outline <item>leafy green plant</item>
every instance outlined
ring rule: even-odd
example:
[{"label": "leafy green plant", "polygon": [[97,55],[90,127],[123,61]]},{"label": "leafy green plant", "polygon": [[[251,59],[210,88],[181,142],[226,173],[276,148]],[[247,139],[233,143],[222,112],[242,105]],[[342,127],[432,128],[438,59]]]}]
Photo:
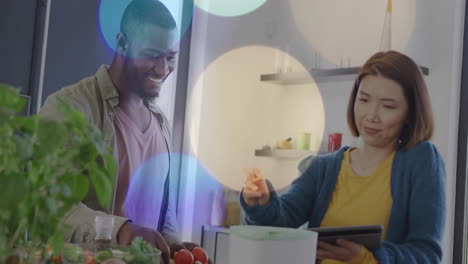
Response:
[{"label": "leafy green plant", "polygon": [[84,249],[76,245],[67,244],[64,248],[62,258],[64,264],[70,264],[93,263],[97,264],[104,263],[109,263],[109,260],[114,260],[118,259],[122,260],[126,263],[137,264],[151,264],[160,263],[161,257],[161,251],[158,249],[153,247],[140,237],[136,237],[128,247],[115,247],[103,249],[96,252],[91,252],[87,249]]},{"label": "leafy green plant", "polygon": [[125,261],[125,263],[140,264],[147,264],[160,263],[161,253],[159,249],[153,247],[145,241],[140,237],[135,237],[129,247],[120,247],[112,249],[101,250],[96,253],[94,260],[96,264],[102,263],[109,259],[115,258],[119,258]]},{"label": "leafy green plant", "polygon": [[63,102],[58,103],[64,117],[62,122],[45,119],[38,116],[25,117],[18,115],[25,103],[16,90],[6,85],[0,84],[0,239],[0,263],[3,256],[11,254],[15,246],[22,247],[26,241],[34,245],[44,245],[49,242],[53,247],[55,252],[60,252],[63,245],[63,226],[59,223],[65,213],[86,196],[90,185],[96,190],[100,204],[105,207],[109,207],[112,191],[112,178],[116,171],[115,162],[103,143],[100,132],[88,123],[82,114],[73,110]]}]

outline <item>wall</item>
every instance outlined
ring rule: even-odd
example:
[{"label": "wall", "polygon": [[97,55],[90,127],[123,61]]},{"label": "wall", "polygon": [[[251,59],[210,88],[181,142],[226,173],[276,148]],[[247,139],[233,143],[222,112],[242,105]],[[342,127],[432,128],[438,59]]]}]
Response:
[{"label": "wall", "polygon": [[[194,154],[209,169],[213,168],[215,175],[218,167],[227,166],[231,174],[226,178],[243,177],[237,172],[243,166],[264,166],[274,170],[271,164],[266,164],[257,159],[245,156],[248,151],[281,134],[273,135],[269,140],[250,130],[269,128],[263,116],[259,119],[254,103],[277,96],[276,92],[260,94],[263,85],[250,82],[244,78],[257,78],[259,73],[274,69],[272,61],[263,55],[272,47],[279,48],[298,60],[298,64],[292,70],[300,70],[299,64],[305,67],[335,68],[349,65],[354,66],[362,65],[367,58],[378,50],[385,12],[385,1],[364,0],[356,2],[337,0],[295,1],[271,0],[251,13],[238,17],[225,17],[211,15],[205,11],[196,8],[193,26],[189,86],[189,102],[198,102],[188,106],[186,114],[193,114],[187,121],[187,128],[192,130],[186,133],[186,151]],[[451,263],[457,130],[462,37],[464,13],[464,2],[460,0],[410,0],[394,2],[392,21],[392,49],[401,51],[413,58],[416,62],[429,68],[431,73],[426,78],[433,105],[436,129],[433,141],[440,151],[446,163],[447,173],[447,202],[448,214],[444,244],[444,263]],[[318,83],[319,93],[322,98],[325,124],[322,137],[333,131],[347,132],[345,112],[352,81]],[[240,140],[237,144],[225,143],[237,148],[231,150],[222,145],[209,143],[224,132],[221,128],[229,129],[230,133]],[[212,69],[223,57],[235,54],[230,67]],[[247,52],[234,53],[242,49],[247,50],[263,46],[256,51],[256,55]],[[191,194],[184,199],[204,199],[202,194]],[[227,115],[224,122],[220,116],[231,111],[238,111],[238,115]],[[314,123],[317,119],[308,120],[304,110],[303,123]],[[344,143],[352,144],[352,138],[346,133]],[[282,105],[285,109],[296,107],[290,100],[287,105]],[[226,157],[225,163],[219,165],[220,155]],[[226,101],[227,94],[234,99],[235,103]],[[197,238],[197,226],[193,234],[187,235]],[[293,172],[291,163],[287,171]],[[272,111],[270,118],[278,113]]]},{"label": "wall", "polygon": [[2,58],[2,62],[0,65],[0,82],[9,84],[21,89],[21,94],[30,95],[30,82],[31,66],[33,54],[33,44],[36,15],[36,1],[25,1],[5,0],[0,3],[0,33],[2,37],[0,44],[0,58]]}]

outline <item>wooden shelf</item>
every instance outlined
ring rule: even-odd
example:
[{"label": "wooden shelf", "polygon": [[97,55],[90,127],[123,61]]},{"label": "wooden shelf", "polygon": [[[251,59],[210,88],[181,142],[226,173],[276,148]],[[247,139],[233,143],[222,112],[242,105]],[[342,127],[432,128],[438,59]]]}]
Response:
[{"label": "wooden shelf", "polygon": [[[354,79],[354,75],[358,74],[360,67],[350,67],[348,68],[326,69],[312,69],[307,72],[289,72],[283,73],[261,74],[260,77],[260,81],[265,82],[284,85],[299,84],[303,84],[315,82],[320,82],[341,81],[350,80]],[[429,68],[422,66],[420,66],[422,73],[427,76],[429,73]]]},{"label": "wooden shelf", "polygon": [[298,159],[317,154],[317,151],[306,150],[288,149],[256,149],[255,152],[255,156],[260,157],[268,157],[278,159]]}]

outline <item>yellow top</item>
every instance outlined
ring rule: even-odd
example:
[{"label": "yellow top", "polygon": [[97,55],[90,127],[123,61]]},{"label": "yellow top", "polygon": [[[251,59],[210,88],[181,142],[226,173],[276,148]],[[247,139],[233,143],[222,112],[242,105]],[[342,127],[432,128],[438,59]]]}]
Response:
[{"label": "yellow top", "polygon": [[386,12],[391,13],[392,11],[392,0],[387,0],[387,8]]},{"label": "yellow top", "polygon": [[[347,226],[358,225],[383,225],[383,238],[384,240],[392,206],[391,186],[390,184],[392,163],[395,153],[393,153],[383,161],[379,165],[374,172],[367,176],[359,176],[354,173],[350,164],[350,152],[354,149],[348,149],[344,154],[337,182],[329,206],[320,226],[325,227]],[[363,247],[360,254],[354,259],[348,263],[353,263],[372,264],[377,262],[373,257],[371,252]],[[342,262],[331,260],[324,260],[320,264],[336,264]]]}]

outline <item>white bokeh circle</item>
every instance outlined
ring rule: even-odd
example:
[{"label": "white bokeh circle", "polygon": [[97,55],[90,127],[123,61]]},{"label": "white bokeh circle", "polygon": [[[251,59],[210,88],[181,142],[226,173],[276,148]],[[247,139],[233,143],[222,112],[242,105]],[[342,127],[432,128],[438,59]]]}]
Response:
[{"label": "white bokeh circle", "polygon": [[260,81],[260,74],[272,73],[275,55],[288,56],[292,70],[306,73],[306,68],[294,58],[274,48],[263,46],[248,46],[229,51],[210,63],[198,78],[188,99],[188,133],[193,154],[212,174],[221,184],[238,191],[244,182],[243,168],[260,168],[277,188],[286,187],[296,176],[296,165],[299,159],[281,160],[254,156],[255,150],[266,144],[273,146],[277,140],[292,137],[294,142],[299,134],[304,132],[312,134],[311,150],[318,150],[324,130],[325,121],[323,104],[319,89],[313,80],[306,84],[285,86]]}]

